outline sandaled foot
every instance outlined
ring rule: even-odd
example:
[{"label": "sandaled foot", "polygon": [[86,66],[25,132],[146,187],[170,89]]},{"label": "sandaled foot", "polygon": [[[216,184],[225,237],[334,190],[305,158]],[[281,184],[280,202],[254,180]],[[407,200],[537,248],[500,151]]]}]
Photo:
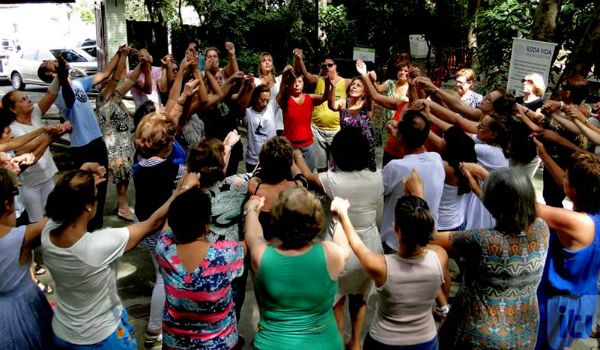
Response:
[{"label": "sandaled foot", "polygon": [[35,264],[35,275],[38,276],[45,274],[46,272],[45,268],[38,264]]},{"label": "sandaled foot", "polygon": [[46,285],[41,282],[42,281],[37,280],[36,283],[40,290],[44,292],[45,294],[50,295],[54,294],[54,290],[53,289],[50,285]]},{"label": "sandaled foot", "polygon": [[131,208],[129,208],[125,210],[118,209],[117,212],[117,216],[122,219],[128,221],[135,221],[135,213],[133,209]]}]

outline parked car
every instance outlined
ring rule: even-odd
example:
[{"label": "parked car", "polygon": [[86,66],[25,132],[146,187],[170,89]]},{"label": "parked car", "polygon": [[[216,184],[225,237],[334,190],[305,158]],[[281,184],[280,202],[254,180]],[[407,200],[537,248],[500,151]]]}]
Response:
[{"label": "parked car", "polygon": [[97,44],[95,39],[91,39],[89,38],[82,41],[82,42],[77,45],[77,48],[84,50],[85,52],[94,57],[97,57]]},{"label": "parked car", "polygon": [[62,55],[69,64],[71,77],[81,77],[97,73],[97,60],[81,49],[75,48],[73,49],[25,49],[15,58],[11,59],[9,64],[10,78],[12,85],[15,89],[23,90],[26,84],[49,85],[40,80],[37,73],[39,67],[42,62],[48,60],[53,60]]},{"label": "parked car", "polygon": [[0,77],[4,77],[9,78],[9,73],[8,66],[10,59],[19,53],[21,49],[19,42],[15,39],[6,38],[2,37],[0,40]]}]

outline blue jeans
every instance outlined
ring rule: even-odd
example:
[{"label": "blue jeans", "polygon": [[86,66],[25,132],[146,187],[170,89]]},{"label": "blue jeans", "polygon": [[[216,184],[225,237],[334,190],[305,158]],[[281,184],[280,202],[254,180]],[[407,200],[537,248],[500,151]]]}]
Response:
[{"label": "blue jeans", "polygon": [[389,345],[381,343],[372,338],[369,333],[368,333],[364,341],[363,346],[363,350],[427,350],[438,350],[438,339],[436,335],[432,340],[423,343],[411,345]]},{"label": "blue jeans", "polygon": [[114,350],[118,349],[127,350],[136,350],[138,349],[133,327],[127,322],[128,316],[125,306],[122,308],[121,320],[115,331],[107,338],[95,344],[79,345],[70,343],[61,339],[55,335],[53,337],[54,347],[57,349],[82,350]]}]

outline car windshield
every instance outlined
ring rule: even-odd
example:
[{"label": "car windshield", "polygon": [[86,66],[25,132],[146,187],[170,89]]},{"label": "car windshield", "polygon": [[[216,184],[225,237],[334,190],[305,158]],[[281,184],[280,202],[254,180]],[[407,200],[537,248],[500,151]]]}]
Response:
[{"label": "car windshield", "polygon": [[52,49],[50,50],[56,59],[57,58],[61,55],[61,52],[66,61],[70,63],[77,62],[88,62],[88,61],[85,57],[78,53],[72,50],[68,49],[64,50],[60,49]]}]

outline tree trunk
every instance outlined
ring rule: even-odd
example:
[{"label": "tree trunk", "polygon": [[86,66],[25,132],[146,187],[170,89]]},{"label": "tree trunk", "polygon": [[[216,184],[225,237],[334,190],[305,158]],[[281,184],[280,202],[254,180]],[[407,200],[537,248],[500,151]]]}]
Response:
[{"label": "tree trunk", "polygon": [[594,63],[600,61],[600,6],[598,6],[595,11],[594,15],[590,20],[584,34],[580,39],[577,45],[569,57],[568,62],[563,73],[563,76],[567,74],[579,74],[585,77],[588,75]]},{"label": "tree trunk", "polygon": [[467,39],[467,46],[469,49],[477,47],[477,36],[475,31],[477,23],[477,16],[480,6],[481,0],[469,0],[467,10],[467,18],[469,18],[470,22],[468,30]]},{"label": "tree trunk", "polygon": [[182,9],[182,0],[179,0],[178,5],[178,13],[180,22],[180,26],[184,27],[183,26]]},{"label": "tree trunk", "polygon": [[555,39],[555,32],[557,24],[558,16],[562,4],[562,0],[540,0],[535,12],[533,22],[531,33],[531,39],[540,41],[553,42]]}]

